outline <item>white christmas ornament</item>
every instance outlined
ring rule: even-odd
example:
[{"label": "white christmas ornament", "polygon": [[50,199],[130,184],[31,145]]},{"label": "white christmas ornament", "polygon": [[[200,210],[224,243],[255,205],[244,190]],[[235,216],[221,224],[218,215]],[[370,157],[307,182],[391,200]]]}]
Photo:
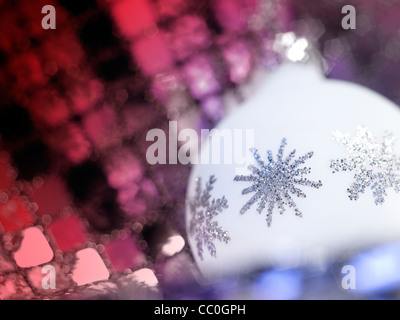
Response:
[{"label": "white christmas ornament", "polygon": [[[254,160],[250,168],[243,170],[243,166],[234,162],[226,164],[222,155],[220,164],[199,164],[194,166],[189,181],[187,196],[186,224],[189,243],[200,271],[208,278],[243,273],[266,267],[323,267],[336,258],[348,253],[400,239],[400,149],[400,109],[388,100],[372,91],[352,83],[325,79],[318,69],[305,64],[285,64],[264,79],[244,105],[221,122],[216,129],[222,131],[240,129],[244,132],[249,129],[254,132],[254,145],[249,155]],[[209,152],[210,144],[202,144],[202,152]],[[221,143],[219,147],[223,156],[227,143]]]}]

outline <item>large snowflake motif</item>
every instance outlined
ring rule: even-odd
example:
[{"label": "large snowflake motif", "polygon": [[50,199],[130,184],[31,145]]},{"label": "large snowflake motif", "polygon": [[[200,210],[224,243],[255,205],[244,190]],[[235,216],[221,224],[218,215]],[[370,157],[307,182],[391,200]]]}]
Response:
[{"label": "large snowflake motif", "polygon": [[354,173],[354,181],[347,190],[350,200],[357,200],[362,192],[363,194],[366,188],[371,188],[373,195],[375,204],[382,204],[387,196],[386,189],[393,188],[396,192],[400,192],[400,159],[398,155],[393,154],[392,147],[394,142],[394,138],[392,134],[387,133],[380,139],[374,138],[369,129],[363,126],[358,126],[356,135],[352,138],[347,134],[343,134],[338,131],[332,133],[336,140],[344,146],[349,154],[349,158],[332,160],[330,166],[333,170],[333,173],[340,171],[349,171]]},{"label": "large snowflake motif", "polygon": [[305,198],[306,194],[296,186],[298,185],[307,186],[318,188],[322,186],[321,181],[315,182],[303,177],[311,172],[311,168],[300,166],[313,156],[313,152],[308,153],[294,161],[292,161],[295,156],[296,150],[294,150],[288,155],[286,159],[283,158],[284,149],[287,143],[285,137],[281,143],[276,160],[274,160],[271,149],[267,151],[268,163],[264,162],[256,149],[252,149],[253,155],[259,167],[250,165],[249,170],[253,173],[249,175],[239,175],[234,178],[234,181],[247,181],[252,182],[252,185],[242,191],[242,196],[255,191],[255,195],[242,207],[240,213],[244,214],[252,205],[258,201],[259,205],[257,210],[260,214],[268,203],[267,223],[269,227],[272,222],[272,215],[274,207],[277,206],[278,210],[282,215],[285,210],[285,206],[292,208],[297,216],[301,217],[302,213],[298,208],[291,195]]},{"label": "large snowflake motif", "polygon": [[189,231],[195,238],[197,248],[197,252],[200,258],[203,259],[203,245],[207,248],[212,257],[216,257],[216,247],[213,241],[218,240],[227,243],[231,240],[227,232],[222,229],[214,219],[217,216],[225,209],[228,208],[227,200],[224,196],[219,199],[211,199],[211,192],[213,188],[213,185],[216,181],[215,177],[211,176],[206,184],[205,190],[202,190],[201,181],[198,177],[197,182],[195,196],[189,202],[189,209],[191,213],[191,217]]}]

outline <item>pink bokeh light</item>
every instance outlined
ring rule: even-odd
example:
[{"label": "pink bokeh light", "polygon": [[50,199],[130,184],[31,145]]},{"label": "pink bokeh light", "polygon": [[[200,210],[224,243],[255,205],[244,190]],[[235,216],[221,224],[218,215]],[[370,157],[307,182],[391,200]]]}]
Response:
[{"label": "pink bokeh light", "polygon": [[19,249],[15,251],[13,255],[14,259],[19,267],[23,268],[27,268],[43,264],[52,260],[54,254],[46,238],[39,227],[32,227],[26,229],[22,231],[22,240]]},{"label": "pink bokeh light", "polygon": [[113,240],[105,244],[105,252],[109,259],[114,270],[118,272],[122,272],[126,270],[137,266],[144,263],[145,259],[144,255],[130,238],[125,239],[119,239]]},{"label": "pink bokeh light", "polygon": [[106,280],[108,279],[110,275],[109,272],[100,256],[96,250],[92,248],[88,248],[80,250],[76,253],[76,257],[77,261],[72,271],[72,278],[75,283],[79,286],[94,282]]}]

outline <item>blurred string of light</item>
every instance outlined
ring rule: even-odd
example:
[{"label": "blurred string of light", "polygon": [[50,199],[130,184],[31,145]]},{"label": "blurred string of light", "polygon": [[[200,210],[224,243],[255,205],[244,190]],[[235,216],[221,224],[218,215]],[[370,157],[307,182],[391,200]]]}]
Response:
[{"label": "blurred string of light", "polygon": [[251,284],[251,299],[270,300],[291,300],[298,299],[302,292],[302,275],[300,271],[292,269],[282,271],[278,270],[266,271],[257,277],[255,281]]},{"label": "blurred string of light", "polygon": [[355,287],[354,292],[361,295],[372,295],[394,291],[400,289],[400,242],[387,245],[381,246],[356,255],[345,263],[353,267],[354,273]]}]

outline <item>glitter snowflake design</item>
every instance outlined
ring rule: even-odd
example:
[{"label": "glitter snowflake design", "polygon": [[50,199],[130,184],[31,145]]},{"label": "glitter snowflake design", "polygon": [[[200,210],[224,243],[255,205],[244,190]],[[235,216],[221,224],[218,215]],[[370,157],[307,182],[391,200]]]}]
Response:
[{"label": "glitter snowflake design", "polygon": [[227,200],[224,196],[220,199],[211,199],[211,192],[213,188],[213,185],[216,181],[215,177],[211,176],[206,184],[205,190],[202,190],[200,177],[197,180],[197,184],[194,198],[189,201],[189,209],[191,213],[191,218],[189,232],[196,237],[195,238],[198,256],[203,260],[203,245],[207,248],[212,257],[216,257],[216,247],[213,241],[218,240],[227,243],[231,240],[227,232],[222,229],[214,219],[216,217],[224,210],[228,208]]},{"label": "glitter snowflake design", "polygon": [[307,167],[299,167],[314,155],[312,151],[294,161],[292,161],[295,156],[296,150],[294,150],[283,160],[284,149],[287,143],[285,137],[281,142],[276,161],[273,158],[271,149],[267,151],[268,162],[266,163],[262,160],[256,149],[252,149],[253,155],[259,167],[251,165],[249,169],[253,173],[249,175],[239,175],[234,178],[234,181],[247,181],[252,182],[252,185],[242,191],[242,196],[255,191],[255,195],[242,207],[240,213],[243,214],[250,209],[252,205],[258,201],[259,205],[257,211],[261,214],[268,203],[267,223],[269,227],[272,222],[273,207],[277,206],[279,213],[283,214],[285,210],[285,206],[292,208],[297,216],[301,217],[302,213],[298,208],[291,195],[295,195],[298,197],[306,198],[306,194],[296,186],[298,185],[307,186],[319,189],[322,185],[321,181],[315,182],[303,177],[311,172],[311,168]]},{"label": "glitter snowflake design", "polygon": [[400,159],[398,155],[393,154],[392,147],[394,142],[394,138],[392,134],[386,134],[380,139],[374,138],[370,131],[365,126],[358,126],[356,136],[350,138],[349,134],[343,134],[338,131],[333,133],[334,138],[345,147],[349,154],[349,158],[332,160],[330,166],[333,170],[333,173],[340,171],[349,171],[354,173],[354,181],[347,190],[350,200],[357,200],[361,194],[365,192],[366,188],[371,188],[376,206],[383,203],[387,194],[386,189],[393,188],[396,192],[400,192]]}]

